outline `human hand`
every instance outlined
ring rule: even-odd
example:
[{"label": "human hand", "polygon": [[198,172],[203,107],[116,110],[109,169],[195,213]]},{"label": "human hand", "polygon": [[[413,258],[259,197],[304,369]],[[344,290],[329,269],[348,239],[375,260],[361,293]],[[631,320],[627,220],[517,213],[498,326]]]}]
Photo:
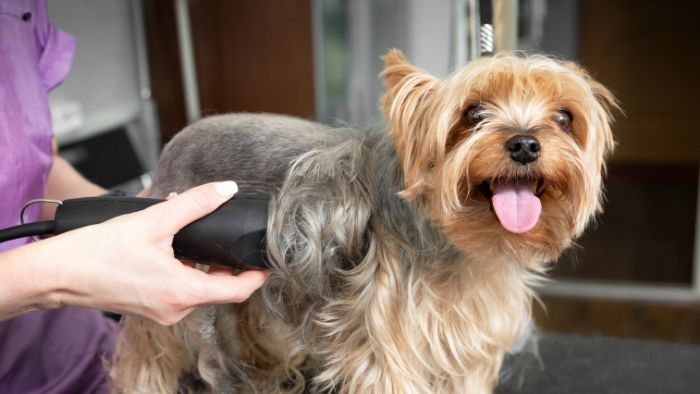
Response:
[{"label": "human hand", "polygon": [[120,313],[136,314],[166,325],[174,324],[200,304],[242,302],[267,279],[266,271],[247,271],[235,276],[219,271],[205,273],[182,263],[173,256],[172,242],[174,234],[187,224],[213,211],[221,204],[233,196],[237,189],[234,182],[221,182],[199,186],[142,211],[118,217],[104,223],[75,230],[32,245],[51,252],[45,258],[43,266],[45,277],[51,281],[48,302],[51,307],[65,304],[92,307]]},{"label": "human hand", "polygon": [[138,197],[144,198],[149,197],[150,194],[152,190],[152,186],[151,188],[150,186],[143,189],[135,195]]}]

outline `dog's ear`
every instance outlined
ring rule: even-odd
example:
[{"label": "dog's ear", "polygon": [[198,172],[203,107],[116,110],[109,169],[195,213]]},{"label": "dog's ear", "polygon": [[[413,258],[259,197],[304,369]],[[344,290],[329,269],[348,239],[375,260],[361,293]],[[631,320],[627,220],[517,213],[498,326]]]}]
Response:
[{"label": "dog's ear", "polygon": [[384,62],[384,69],[381,74],[384,80],[385,89],[389,90],[399,83],[403,78],[410,74],[418,71],[416,67],[410,64],[406,59],[402,51],[392,48],[381,58]]},{"label": "dog's ear", "polygon": [[409,63],[402,52],[397,49],[391,49],[387,54],[382,57],[384,64],[384,68],[380,75],[383,78],[386,91],[382,101],[385,115],[389,117],[392,104],[402,89],[407,94],[409,90],[419,94],[426,93],[424,89],[420,92],[416,92],[423,86],[437,79],[430,75],[423,70]]},{"label": "dog's ear", "polygon": [[596,187],[590,188],[592,195],[588,196],[590,201],[595,201],[595,206],[591,208],[596,212],[602,212],[603,190],[601,186],[602,176],[606,171],[606,161],[608,157],[613,151],[616,145],[614,139],[611,126],[614,120],[613,112],[623,112],[617,100],[611,91],[601,83],[592,78],[590,74],[583,68],[577,64],[572,62],[565,62],[564,66],[574,72],[584,80],[590,89],[595,101],[591,106],[591,110],[588,121],[588,126],[591,134],[595,138],[589,138],[590,144],[590,152],[593,156],[594,162],[599,174],[596,179]]},{"label": "dog's ear", "polygon": [[385,65],[382,75],[387,90],[383,98],[383,111],[389,122],[399,156],[403,166],[407,189],[402,192],[405,197],[414,196],[420,193],[425,183],[424,176],[435,156],[436,146],[435,138],[428,133],[431,129],[430,118],[427,114],[431,96],[440,81],[435,77],[407,62],[402,52],[396,49],[391,49],[383,58]]},{"label": "dog's ear", "polygon": [[599,141],[601,153],[604,156],[599,160],[600,164],[604,167],[603,159],[614,150],[615,144],[611,129],[611,125],[614,120],[613,112],[623,113],[618,101],[612,92],[601,83],[592,78],[590,74],[581,66],[573,62],[565,62],[564,66],[577,74],[584,79],[590,88],[592,93],[596,100],[598,105],[595,116],[598,125],[594,125],[602,134],[603,139]]},{"label": "dog's ear", "polygon": [[622,112],[618,102],[613,93],[602,84],[594,79],[583,67],[573,62],[564,62],[565,67],[573,71],[584,79],[590,87],[596,99],[606,112],[611,113],[614,111]]},{"label": "dog's ear", "polygon": [[605,138],[604,140],[605,150],[604,156],[611,154],[615,147],[615,143],[611,128],[614,118],[613,112],[623,113],[618,101],[611,91],[598,81],[594,80],[589,76],[588,81],[596,99],[600,105],[602,112],[600,115],[600,121],[604,124],[605,132]]}]

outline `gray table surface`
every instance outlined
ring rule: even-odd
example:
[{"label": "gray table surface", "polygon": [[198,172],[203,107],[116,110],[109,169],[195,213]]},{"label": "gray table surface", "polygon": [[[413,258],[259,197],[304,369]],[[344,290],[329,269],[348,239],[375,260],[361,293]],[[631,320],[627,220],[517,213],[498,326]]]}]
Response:
[{"label": "gray table surface", "polygon": [[560,393],[583,394],[617,394],[621,393],[656,394],[700,393],[700,346],[687,345],[637,340],[544,333],[540,335],[539,346],[539,360],[531,353],[523,353],[505,361],[503,371],[504,376],[495,394],[527,393],[548,394]]}]

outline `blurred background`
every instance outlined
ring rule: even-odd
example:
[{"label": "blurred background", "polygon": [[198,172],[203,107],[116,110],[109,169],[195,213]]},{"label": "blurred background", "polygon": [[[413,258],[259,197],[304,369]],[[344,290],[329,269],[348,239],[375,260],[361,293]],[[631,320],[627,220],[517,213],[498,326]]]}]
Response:
[{"label": "blurred background", "polygon": [[[202,116],[231,111],[276,112],[325,121],[339,119],[364,127],[382,122],[379,110],[381,57],[391,46],[403,50],[412,62],[439,76],[445,76],[475,56],[475,0],[48,0],[49,13],[55,25],[77,37],[77,53],[72,71],[65,83],[51,94],[52,115],[62,154],[90,179],[106,187],[135,191],[146,186],[162,145],[188,123]],[[548,331],[700,343],[700,229],[698,188],[700,155],[700,132],[696,121],[700,60],[694,38],[700,36],[700,2],[676,0],[495,0],[496,49],[536,50],[579,62],[617,95],[624,110],[613,127],[619,146],[608,168],[606,211],[575,247],[552,266],[555,282],[541,290],[542,305],[536,311],[537,324]]]}]

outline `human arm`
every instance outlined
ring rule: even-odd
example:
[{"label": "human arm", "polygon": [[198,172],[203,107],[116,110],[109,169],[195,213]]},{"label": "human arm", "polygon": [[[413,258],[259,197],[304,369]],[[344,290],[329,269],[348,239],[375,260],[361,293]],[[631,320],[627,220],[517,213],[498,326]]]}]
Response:
[{"label": "human arm", "polygon": [[[83,177],[75,168],[58,154],[58,146],[55,137],[52,141],[53,160],[52,164],[45,187],[44,199],[63,200],[71,198],[88,197],[104,194],[107,190]],[[55,205],[51,204],[44,204],[42,207],[42,219],[46,220],[53,218],[55,211]]]},{"label": "human arm", "polygon": [[220,271],[208,274],[190,267],[173,258],[172,237],[180,228],[215,209],[233,195],[232,183],[225,182],[197,187],[143,211],[115,218],[104,223],[79,229],[0,254],[0,321],[36,309],[54,308],[63,305],[85,306],[121,313],[136,314],[163,324],[174,324],[198,305],[212,303],[241,302],[265,282],[267,275],[262,271],[248,271],[235,276]]},{"label": "human arm", "polygon": [[107,190],[98,185],[91,182],[85,178],[63,158],[58,155],[54,155],[53,164],[47,179],[45,195],[46,198],[61,200],[71,198],[94,196],[104,194]]}]

